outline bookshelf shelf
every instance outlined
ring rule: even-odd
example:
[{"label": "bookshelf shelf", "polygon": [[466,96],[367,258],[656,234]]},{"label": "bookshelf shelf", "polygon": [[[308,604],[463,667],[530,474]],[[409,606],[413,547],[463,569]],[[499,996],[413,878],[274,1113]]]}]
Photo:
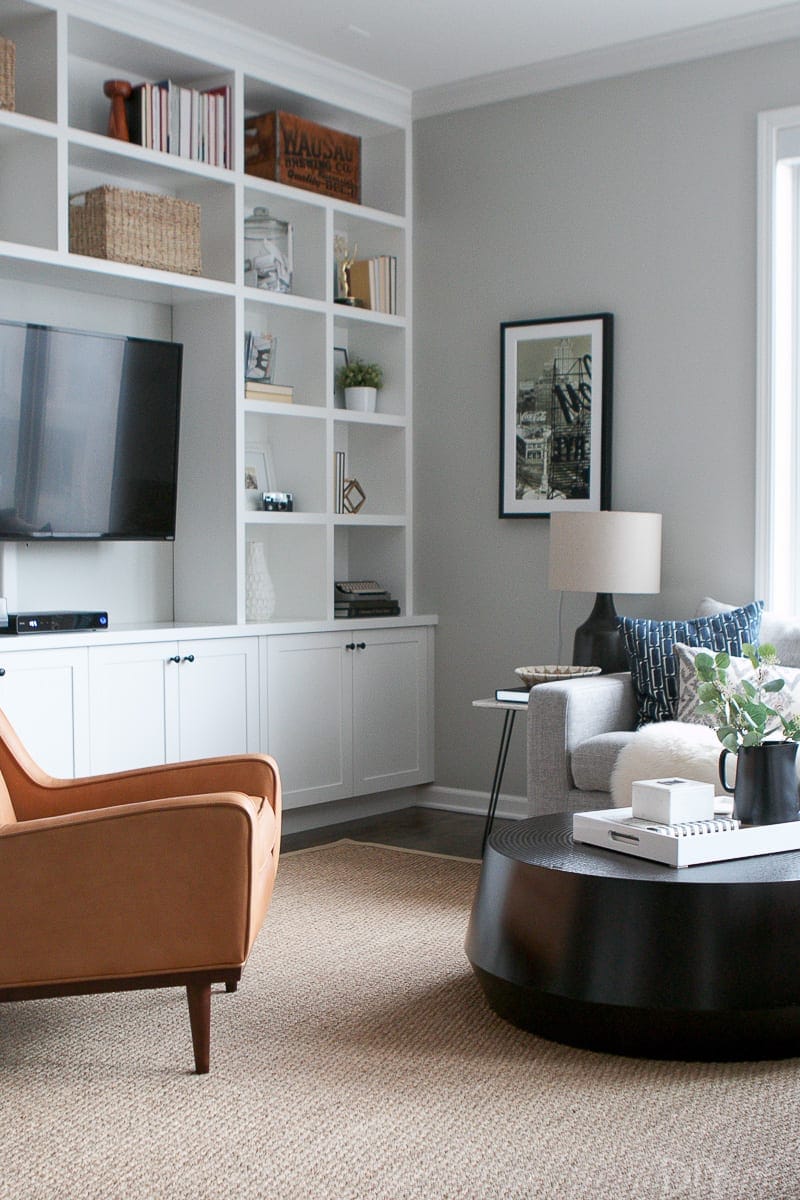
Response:
[{"label": "bookshelf shelf", "polygon": [[[258,60],[243,38],[212,38],[203,17],[189,29],[167,9],[148,25],[117,0],[100,7],[87,0],[0,0],[0,32],[17,46],[17,111],[0,113],[0,317],[168,338],[184,343],[184,368],[178,530],[169,570],[170,607],[175,620],[239,625],[245,622],[245,552],[247,538],[263,538],[279,598],[274,621],[333,619],[333,581],[350,571],[384,579],[400,600],[403,617],[412,615],[410,323],[405,281],[410,278],[411,114],[309,72],[291,58]],[[69,196],[104,184],[195,200],[201,208],[202,276],[188,276],[72,254],[69,250]],[[231,90],[232,124],[230,168],[108,137],[106,79]],[[362,205],[245,174],[243,120],[278,107],[362,138]],[[391,256],[397,260],[398,315],[344,307],[334,302],[335,238],[343,233],[361,256]],[[293,290],[286,295],[244,285],[244,222],[257,206],[294,226]],[[383,365],[386,377],[375,414],[349,413],[334,388],[334,347]],[[278,488],[296,494],[293,513],[252,512],[242,486],[247,447],[268,443],[280,481]],[[292,404],[245,397],[244,345],[246,332],[270,332],[277,338],[274,382],[293,385]],[[334,451],[343,449],[367,492],[366,509],[355,517],[335,514]],[[104,573],[107,550],[65,549],[79,571]],[[142,620],[158,619],[143,600]],[[148,571],[158,551],[143,550]]]}]

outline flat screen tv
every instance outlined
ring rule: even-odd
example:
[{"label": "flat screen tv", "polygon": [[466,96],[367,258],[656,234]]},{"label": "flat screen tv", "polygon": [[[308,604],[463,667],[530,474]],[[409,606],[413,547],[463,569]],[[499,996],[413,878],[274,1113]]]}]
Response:
[{"label": "flat screen tv", "polygon": [[175,526],[182,345],[134,337],[92,333],[0,320],[0,540],[48,541],[97,539],[174,540]]}]

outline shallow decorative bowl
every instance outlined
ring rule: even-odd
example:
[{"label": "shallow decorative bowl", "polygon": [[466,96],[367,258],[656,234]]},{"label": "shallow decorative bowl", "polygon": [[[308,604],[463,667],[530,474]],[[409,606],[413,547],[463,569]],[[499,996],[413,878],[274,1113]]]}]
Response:
[{"label": "shallow decorative bowl", "polygon": [[540,666],[528,666],[515,668],[515,672],[526,686],[531,687],[536,684],[551,681],[556,681],[595,675],[601,673],[601,667],[595,666],[538,665]]}]

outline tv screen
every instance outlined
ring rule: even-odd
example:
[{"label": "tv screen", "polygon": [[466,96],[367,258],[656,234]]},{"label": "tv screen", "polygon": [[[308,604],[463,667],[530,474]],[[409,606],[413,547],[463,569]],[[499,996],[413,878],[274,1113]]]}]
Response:
[{"label": "tv screen", "polygon": [[0,320],[0,540],[124,539],[174,539],[182,350],[181,344],[133,337],[91,333]]}]

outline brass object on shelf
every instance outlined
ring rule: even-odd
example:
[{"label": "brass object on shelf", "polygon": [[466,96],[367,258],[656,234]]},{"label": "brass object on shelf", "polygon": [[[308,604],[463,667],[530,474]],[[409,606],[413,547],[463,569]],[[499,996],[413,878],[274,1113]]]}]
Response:
[{"label": "brass object on shelf", "polygon": [[366,495],[357,479],[347,479],[345,483],[343,495],[343,507],[345,512],[352,514],[358,513],[363,506],[366,500]]}]

